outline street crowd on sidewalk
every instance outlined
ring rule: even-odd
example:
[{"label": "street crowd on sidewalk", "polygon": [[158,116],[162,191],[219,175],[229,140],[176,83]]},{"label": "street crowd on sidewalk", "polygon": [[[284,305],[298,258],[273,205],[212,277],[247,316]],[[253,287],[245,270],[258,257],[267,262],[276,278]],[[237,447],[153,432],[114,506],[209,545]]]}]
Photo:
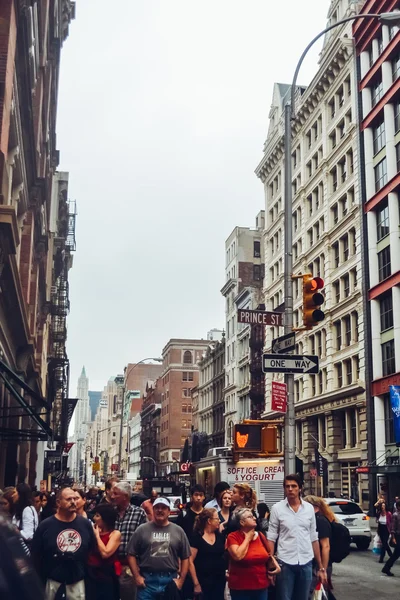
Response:
[{"label": "street crowd on sidewalk", "polygon": [[[104,493],[92,488],[86,494],[81,490],[65,487],[53,494],[34,492],[24,483],[0,492],[0,598],[58,600],[155,600],[168,599],[191,600],[195,598],[206,600],[309,600],[324,598],[335,600],[332,581],[333,563],[341,561],[349,552],[350,540],[324,500],[316,496],[302,496],[302,483],[297,473],[284,478],[285,499],[269,507],[264,503],[258,503],[254,490],[248,484],[236,483],[232,489],[223,481],[215,486],[213,499],[206,503],[205,489],[197,484],[191,489],[190,501],[174,523],[170,519],[170,501],[152,490],[149,498],[134,493],[130,484],[115,477],[106,482]],[[392,576],[391,568],[400,554],[400,499],[396,497],[392,514],[382,497],[376,503],[378,534],[382,543],[379,562],[383,563],[387,551],[389,558],[381,571]]]}]

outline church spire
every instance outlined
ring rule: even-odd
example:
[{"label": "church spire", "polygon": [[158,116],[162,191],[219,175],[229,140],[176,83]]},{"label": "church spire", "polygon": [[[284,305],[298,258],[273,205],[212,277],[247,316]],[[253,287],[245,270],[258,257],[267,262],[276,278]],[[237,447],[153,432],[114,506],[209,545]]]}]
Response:
[{"label": "church spire", "polygon": [[86,375],[85,366],[82,367],[81,377],[86,377]]}]

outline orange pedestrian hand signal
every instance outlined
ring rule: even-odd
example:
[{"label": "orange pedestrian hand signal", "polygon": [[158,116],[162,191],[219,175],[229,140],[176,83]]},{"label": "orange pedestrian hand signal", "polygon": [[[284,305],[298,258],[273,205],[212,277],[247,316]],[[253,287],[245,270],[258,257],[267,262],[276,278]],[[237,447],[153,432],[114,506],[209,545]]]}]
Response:
[{"label": "orange pedestrian hand signal", "polygon": [[249,435],[247,434],[242,435],[239,431],[236,431],[236,444],[238,448],[245,448],[247,444]]}]

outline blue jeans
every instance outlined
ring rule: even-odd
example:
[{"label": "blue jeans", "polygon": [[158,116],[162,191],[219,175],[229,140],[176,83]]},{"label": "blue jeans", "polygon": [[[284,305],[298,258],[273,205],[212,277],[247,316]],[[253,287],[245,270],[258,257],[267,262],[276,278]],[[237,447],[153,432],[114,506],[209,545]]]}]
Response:
[{"label": "blue jeans", "polygon": [[174,580],[177,576],[177,572],[164,572],[162,573],[146,572],[143,575],[146,587],[137,587],[137,600],[160,600],[166,587],[173,578]]},{"label": "blue jeans", "polygon": [[309,596],[312,579],[312,560],[308,563],[303,565],[292,565],[282,562],[281,568],[281,572],[277,577],[277,600],[308,600]]},{"label": "blue jeans", "polygon": [[268,596],[268,588],[257,590],[230,590],[231,600],[267,600]]}]

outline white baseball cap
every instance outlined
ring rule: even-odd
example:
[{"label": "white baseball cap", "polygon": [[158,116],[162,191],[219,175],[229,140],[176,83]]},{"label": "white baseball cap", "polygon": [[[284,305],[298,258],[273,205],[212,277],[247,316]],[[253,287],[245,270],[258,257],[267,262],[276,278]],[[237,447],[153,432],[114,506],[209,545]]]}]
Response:
[{"label": "white baseball cap", "polygon": [[170,508],[170,503],[166,498],[160,497],[156,499],[153,504],[153,508],[158,505],[161,504]]}]

